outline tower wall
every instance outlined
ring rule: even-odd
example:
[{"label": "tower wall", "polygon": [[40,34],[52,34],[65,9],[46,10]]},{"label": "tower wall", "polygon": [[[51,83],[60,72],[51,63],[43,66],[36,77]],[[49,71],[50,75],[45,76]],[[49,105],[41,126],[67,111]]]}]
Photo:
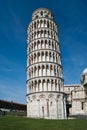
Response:
[{"label": "tower wall", "polygon": [[42,8],[33,12],[32,16],[32,20],[29,25],[28,28],[27,52],[27,116],[30,117],[34,117],[54,119],[62,119],[66,117],[66,105],[63,90],[63,84],[62,71],[61,60],[60,47],[58,37],[57,26],[54,21],[52,13],[47,9],[43,8]]}]

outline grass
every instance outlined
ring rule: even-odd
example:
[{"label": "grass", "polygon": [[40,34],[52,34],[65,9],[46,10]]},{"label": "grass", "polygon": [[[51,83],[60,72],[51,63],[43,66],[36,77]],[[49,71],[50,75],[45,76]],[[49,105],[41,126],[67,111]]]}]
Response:
[{"label": "grass", "polygon": [[38,119],[30,119],[25,117],[21,117],[7,116],[4,116],[0,117],[0,130],[87,130],[87,120],[85,119],[78,119],[62,120],[54,120]]}]

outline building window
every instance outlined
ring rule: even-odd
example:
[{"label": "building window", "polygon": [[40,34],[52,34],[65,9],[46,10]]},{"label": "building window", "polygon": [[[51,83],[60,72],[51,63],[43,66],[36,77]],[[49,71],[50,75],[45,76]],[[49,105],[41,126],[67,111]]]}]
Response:
[{"label": "building window", "polygon": [[83,111],[84,106],[84,102],[82,102],[81,104],[81,108]]}]

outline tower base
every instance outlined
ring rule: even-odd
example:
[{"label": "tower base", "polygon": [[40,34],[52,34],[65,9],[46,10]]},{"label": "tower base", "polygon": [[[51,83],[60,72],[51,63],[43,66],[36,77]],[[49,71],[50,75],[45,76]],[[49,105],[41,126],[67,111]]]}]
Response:
[{"label": "tower base", "polygon": [[36,92],[38,93],[34,92],[36,93],[27,94],[27,117],[35,118],[39,118],[54,119],[65,119],[66,117],[66,104],[64,96],[64,93],[60,92],[54,92],[50,91],[52,92]]}]

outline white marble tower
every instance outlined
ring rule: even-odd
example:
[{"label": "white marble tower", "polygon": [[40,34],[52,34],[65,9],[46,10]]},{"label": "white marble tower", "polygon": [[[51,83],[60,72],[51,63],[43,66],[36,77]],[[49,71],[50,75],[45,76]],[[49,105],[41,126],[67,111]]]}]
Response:
[{"label": "white marble tower", "polygon": [[57,25],[56,24],[54,21],[51,11],[45,8],[42,8],[35,10],[32,15],[32,19],[28,27],[28,31],[27,48],[27,91],[27,117],[39,118],[56,119],[62,119],[66,118],[66,104],[65,95],[63,91],[63,86],[62,69],[61,62],[60,47],[58,37]]}]

